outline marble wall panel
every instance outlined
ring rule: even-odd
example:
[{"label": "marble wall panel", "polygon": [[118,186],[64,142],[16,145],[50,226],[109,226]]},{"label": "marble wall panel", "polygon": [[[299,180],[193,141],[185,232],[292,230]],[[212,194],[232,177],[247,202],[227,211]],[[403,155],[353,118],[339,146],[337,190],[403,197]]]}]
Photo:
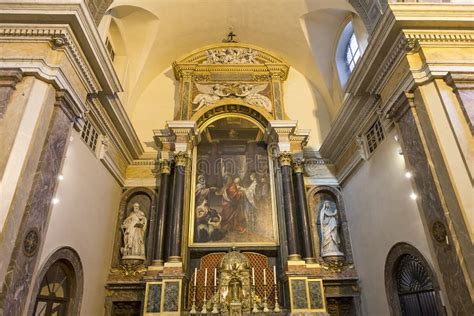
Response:
[{"label": "marble wall panel", "polygon": [[146,299],[147,300],[146,307],[146,313],[159,313],[161,310],[161,300],[162,288],[162,284],[152,283],[148,284],[147,283],[148,288],[147,291],[148,291]]},{"label": "marble wall panel", "polygon": [[306,280],[300,279],[291,279],[290,282],[292,301],[292,310],[303,309],[308,309],[308,300],[306,288]]},{"label": "marble wall panel", "polygon": [[309,280],[308,283],[310,299],[310,308],[313,309],[323,309],[324,305],[323,301],[324,299],[323,294],[321,290],[322,286],[321,281],[311,280]]},{"label": "marble wall panel", "polygon": [[[22,314],[32,280],[31,280],[38,258],[38,253],[46,232],[50,206],[57,183],[57,179],[67,146],[72,123],[60,107],[55,107],[49,126],[48,134],[45,141],[25,210],[20,229],[16,239],[15,247],[8,268],[7,275],[3,284],[0,299],[1,310],[6,315],[18,315]],[[31,243],[35,244],[36,250],[29,247]],[[29,239],[24,239],[28,235],[33,237]],[[27,234],[34,230],[36,234]]]},{"label": "marble wall panel", "polygon": [[165,283],[164,290],[164,294],[163,311],[166,312],[178,312],[179,310],[180,298],[180,282],[178,281],[168,281],[166,282]]},{"label": "marble wall panel", "polygon": [[[403,144],[403,150],[405,157],[411,168],[415,173],[414,182],[416,186],[419,197],[419,208],[425,225],[428,225],[428,231],[432,233],[432,227],[437,221],[448,230],[448,224],[445,217],[442,202],[431,169],[432,162],[429,161],[423,145],[423,139],[417,126],[417,123],[412,111],[406,111],[398,123],[398,128]],[[462,315],[469,315],[474,313],[474,309],[461,266],[453,242],[452,237],[448,233],[447,242],[444,240],[437,241],[432,238],[429,238],[442,275],[451,309],[455,314]],[[421,107],[417,107],[417,112],[421,111]]]}]

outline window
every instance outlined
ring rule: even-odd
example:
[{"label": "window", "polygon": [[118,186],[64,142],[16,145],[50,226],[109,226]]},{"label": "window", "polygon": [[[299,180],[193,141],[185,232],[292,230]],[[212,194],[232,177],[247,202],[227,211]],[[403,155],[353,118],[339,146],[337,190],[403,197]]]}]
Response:
[{"label": "window", "polygon": [[425,315],[433,316],[440,315],[438,308],[436,293],[430,277],[422,262],[415,256],[410,254],[406,254],[401,257],[397,267],[396,276],[397,287],[401,310],[403,316],[421,316]]},{"label": "window", "polygon": [[59,260],[49,268],[41,282],[39,292],[36,298],[34,314],[36,316],[45,316],[54,315],[58,316],[67,315],[69,300],[70,300],[71,286],[71,277],[67,266]]},{"label": "window", "polygon": [[352,72],[356,64],[360,57],[360,51],[358,43],[354,33],[352,32],[351,36],[346,48],[345,58],[346,64],[349,69],[350,72]]},{"label": "window", "polygon": [[362,51],[356,36],[354,32],[352,21],[348,21],[340,34],[336,50],[336,65],[340,82],[342,87],[344,87],[361,56]]},{"label": "window", "polygon": [[110,40],[108,36],[105,43],[107,51],[112,61],[114,61],[115,57],[115,52],[112,45]]},{"label": "window", "polygon": [[88,146],[95,152],[98,138],[98,133],[91,123],[89,122],[91,121],[87,121],[85,124],[81,134],[81,137]]},{"label": "window", "polygon": [[383,140],[384,138],[384,134],[381,122],[377,120],[366,133],[366,139],[367,149],[369,154],[373,153],[378,146]]}]

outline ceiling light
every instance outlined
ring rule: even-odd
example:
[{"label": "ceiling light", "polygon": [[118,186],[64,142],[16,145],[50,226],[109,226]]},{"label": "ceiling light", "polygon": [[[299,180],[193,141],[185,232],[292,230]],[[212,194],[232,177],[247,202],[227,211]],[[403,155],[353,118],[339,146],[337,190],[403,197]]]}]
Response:
[{"label": "ceiling light", "polygon": [[53,204],[58,204],[59,203],[59,199],[57,198],[53,198],[52,201]]},{"label": "ceiling light", "polygon": [[65,177],[61,174],[59,174],[58,177],[59,180],[63,180],[64,178]]},{"label": "ceiling light", "polygon": [[417,198],[417,193],[416,195],[413,191],[410,195],[410,197],[412,200],[416,200]]},{"label": "ceiling light", "polygon": [[413,177],[411,176],[413,176],[411,172],[407,171],[405,174],[405,177],[409,179]]}]

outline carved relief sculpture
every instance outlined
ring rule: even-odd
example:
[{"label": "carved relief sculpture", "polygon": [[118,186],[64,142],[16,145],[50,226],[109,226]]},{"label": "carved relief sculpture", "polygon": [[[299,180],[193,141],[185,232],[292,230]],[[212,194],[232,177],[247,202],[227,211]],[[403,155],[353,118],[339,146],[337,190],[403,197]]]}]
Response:
[{"label": "carved relief sculpture", "polygon": [[145,260],[145,235],[147,223],[147,219],[143,211],[141,211],[139,203],[134,203],[132,211],[128,217],[124,220],[121,226],[123,233],[123,246],[121,249],[122,259],[127,260]]},{"label": "carved relief sculpture", "polygon": [[213,104],[222,98],[227,97],[236,97],[241,98],[246,102],[251,105],[264,108],[267,112],[272,113],[272,105],[271,101],[268,97],[259,93],[266,89],[269,83],[259,84],[251,84],[243,83],[239,84],[237,83],[221,84],[219,83],[207,85],[195,83],[196,87],[200,93],[195,96],[192,102],[194,106],[193,112],[199,111],[202,107]]},{"label": "carved relief sculpture", "polygon": [[337,208],[332,209],[331,202],[326,200],[327,201],[323,201],[320,211],[321,235],[321,257],[340,256],[345,256],[340,250],[339,246],[341,242],[339,236],[338,229]]},{"label": "carved relief sculpture", "polygon": [[257,64],[256,56],[256,52],[250,48],[229,47],[227,48],[206,50],[207,58],[202,64]]}]

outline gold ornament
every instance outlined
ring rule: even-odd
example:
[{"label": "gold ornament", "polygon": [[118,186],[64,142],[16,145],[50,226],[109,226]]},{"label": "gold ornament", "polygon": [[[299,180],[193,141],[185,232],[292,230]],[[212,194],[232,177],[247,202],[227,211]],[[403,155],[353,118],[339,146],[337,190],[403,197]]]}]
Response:
[{"label": "gold ornament", "polygon": [[279,156],[279,161],[281,166],[291,166],[292,162],[292,156],[290,152],[281,152]]},{"label": "gold ornament", "polygon": [[177,167],[178,166],[186,166],[187,158],[187,154],[184,152],[178,152],[174,157],[174,159]]}]

